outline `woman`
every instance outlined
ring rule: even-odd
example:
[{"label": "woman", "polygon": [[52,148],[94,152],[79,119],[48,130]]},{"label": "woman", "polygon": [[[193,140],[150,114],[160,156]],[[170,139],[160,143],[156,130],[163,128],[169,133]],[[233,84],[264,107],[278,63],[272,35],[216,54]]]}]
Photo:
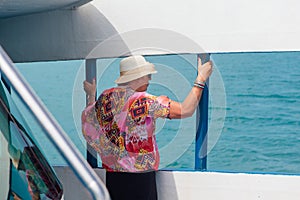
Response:
[{"label": "woman", "polygon": [[128,199],[132,200],[157,199],[155,172],[158,168],[159,164],[159,154],[155,136],[155,122],[157,118],[161,118],[178,119],[192,116],[199,102],[206,81],[212,72],[212,62],[210,61],[202,65],[201,60],[198,60],[198,75],[190,92],[186,98],[182,103],[174,101],[165,96],[155,96],[146,92],[151,79],[151,75],[157,72],[153,64],[146,61],[143,56],[130,56],[120,61],[120,76],[115,82],[119,85],[104,91],[95,102],[96,85],[94,79],[92,84],[86,81],[84,83],[84,90],[88,96],[89,106],[82,112],[82,124],[83,134],[88,143],[100,154],[103,166],[106,170],[106,181],[107,187],[113,200]]}]

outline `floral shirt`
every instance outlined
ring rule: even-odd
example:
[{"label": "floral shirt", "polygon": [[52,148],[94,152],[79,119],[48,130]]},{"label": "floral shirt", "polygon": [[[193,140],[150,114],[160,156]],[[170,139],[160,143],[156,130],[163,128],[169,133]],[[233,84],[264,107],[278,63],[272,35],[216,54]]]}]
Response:
[{"label": "floral shirt", "polygon": [[154,96],[144,92],[138,92],[126,87],[116,87],[104,91],[100,96],[96,102],[86,108],[82,114],[82,131],[84,136],[87,141],[100,155],[103,167],[109,171],[137,172],[142,171],[157,170],[159,165],[159,154],[155,134],[155,122],[158,117],[165,118],[169,118],[170,106],[170,99],[165,96]]}]

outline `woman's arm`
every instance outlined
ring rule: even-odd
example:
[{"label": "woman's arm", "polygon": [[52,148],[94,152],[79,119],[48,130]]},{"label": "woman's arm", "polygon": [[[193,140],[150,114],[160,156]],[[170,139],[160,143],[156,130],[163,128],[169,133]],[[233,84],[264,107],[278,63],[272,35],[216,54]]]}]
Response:
[{"label": "woman's arm", "polygon": [[[170,106],[170,113],[169,117],[172,119],[176,119],[189,117],[193,115],[194,112],[198,105],[201,98],[203,89],[199,87],[194,86],[191,90],[190,92],[182,103],[174,101],[171,101]],[[200,58],[198,58],[198,75],[195,81],[196,82],[202,82],[204,83],[212,73],[212,65],[213,67],[212,61],[207,62],[203,66]]]}]

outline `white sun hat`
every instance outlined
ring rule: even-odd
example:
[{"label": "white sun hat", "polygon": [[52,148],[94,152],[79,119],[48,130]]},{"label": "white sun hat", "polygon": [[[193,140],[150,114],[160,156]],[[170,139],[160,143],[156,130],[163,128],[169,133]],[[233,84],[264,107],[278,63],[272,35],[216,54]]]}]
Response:
[{"label": "white sun hat", "polygon": [[119,78],[114,81],[118,84],[126,83],[131,81],[142,77],[147,75],[157,73],[157,71],[156,71],[153,63],[147,62],[143,56],[137,55],[139,56],[130,56],[125,58],[121,60],[120,65],[120,74]]}]

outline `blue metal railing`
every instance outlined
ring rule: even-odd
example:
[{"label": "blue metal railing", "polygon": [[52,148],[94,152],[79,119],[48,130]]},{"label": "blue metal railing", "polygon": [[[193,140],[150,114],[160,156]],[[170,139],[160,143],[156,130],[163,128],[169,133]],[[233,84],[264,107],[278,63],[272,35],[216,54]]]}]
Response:
[{"label": "blue metal railing", "polygon": [[[90,82],[95,78],[96,80],[96,68],[97,60],[95,59],[87,59],[85,65],[86,63],[86,80]],[[97,158],[97,154],[96,150],[87,143],[86,142],[87,148],[87,158],[86,158],[91,167],[96,168],[98,167]],[[89,98],[86,95],[86,102],[88,102],[87,98]],[[95,99],[96,97],[98,95],[95,95]]]},{"label": "blue metal railing", "polygon": [[[197,121],[196,119],[197,125],[195,143],[195,170],[199,170],[203,171],[207,170],[207,143],[208,135],[207,137],[208,125],[208,110],[209,92],[208,88],[209,84],[208,79],[205,86],[205,87],[203,91],[201,99],[198,106],[197,113]],[[202,63],[205,63],[209,61],[210,55],[208,54],[199,54],[198,56],[202,61]]]}]

